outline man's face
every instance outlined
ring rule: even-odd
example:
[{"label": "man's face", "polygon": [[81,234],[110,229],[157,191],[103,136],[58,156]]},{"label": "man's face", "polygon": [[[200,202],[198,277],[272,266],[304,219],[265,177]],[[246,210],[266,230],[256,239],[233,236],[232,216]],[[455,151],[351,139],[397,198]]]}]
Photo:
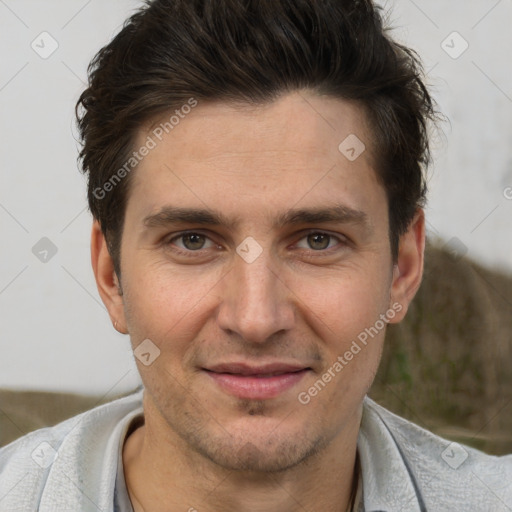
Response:
[{"label": "man's face", "polygon": [[[121,249],[121,279],[125,324],[135,348],[149,338],[147,361],[161,352],[150,365],[138,364],[145,387],[146,426],[172,442],[227,468],[280,470],[292,467],[342,436],[358,431],[362,401],[376,373],[384,336],[381,318],[392,308],[393,267],[389,242],[387,200],[372,165],[369,135],[361,109],[352,103],[305,93],[290,94],[267,106],[241,108],[218,103],[199,105],[159,142],[150,129],[139,134],[141,146],[150,134],[157,143],[135,170],[128,200]],[[351,133],[366,144],[366,150],[352,162],[353,151],[339,146]],[[186,210],[206,210],[221,223],[211,224],[207,215],[184,214]],[[357,340],[366,331],[367,344]]]}]

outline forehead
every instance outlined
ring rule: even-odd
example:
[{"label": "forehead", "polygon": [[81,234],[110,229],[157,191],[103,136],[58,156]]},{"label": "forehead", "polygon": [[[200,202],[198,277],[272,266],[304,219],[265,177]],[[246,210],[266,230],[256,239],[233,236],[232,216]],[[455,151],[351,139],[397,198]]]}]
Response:
[{"label": "forehead", "polygon": [[285,209],[293,206],[314,207],[339,204],[359,210],[362,205],[383,195],[373,167],[369,131],[363,109],[355,103],[304,92],[289,93],[269,104],[255,106],[220,103],[199,103],[192,109],[186,109],[178,116],[170,112],[154,120],[139,133],[136,148],[151,139],[152,148],[138,165],[133,177],[128,204],[136,196],[139,215],[147,216],[168,203],[191,207],[199,206],[227,210],[268,217],[273,212],[282,216]]},{"label": "forehead", "polygon": [[364,155],[364,159],[369,159],[371,152],[370,131],[367,125],[367,117],[362,106],[355,102],[326,96],[320,96],[308,91],[298,91],[283,95],[277,100],[264,104],[253,105],[246,103],[198,102],[195,108],[185,110],[186,104],[174,111],[177,115],[183,108],[183,112],[179,116],[169,112],[153,120],[139,132],[139,139],[149,135],[159,144],[163,139],[166,144],[179,146],[181,154],[203,159],[214,157],[220,152],[227,156],[232,152],[240,153],[244,151],[258,153],[262,150],[280,152],[293,150],[298,158],[302,153],[309,157],[328,154],[339,156],[339,144],[348,136],[353,135],[365,143],[367,150]]}]

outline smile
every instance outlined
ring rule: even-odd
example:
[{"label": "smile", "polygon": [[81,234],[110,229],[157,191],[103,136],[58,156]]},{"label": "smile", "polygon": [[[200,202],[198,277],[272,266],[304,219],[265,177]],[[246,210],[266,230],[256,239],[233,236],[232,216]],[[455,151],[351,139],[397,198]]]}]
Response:
[{"label": "smile", "polygon": [[291,369],[283,369],[271,371],[260,369],[252,369],[243,367],[238,372],[230,371],[205,370],[206,374],[213,380],[218,387],[229,394],[242,399],[262,400],[276,397],[290,389],[299,383],[310,370],[310,368]]}]

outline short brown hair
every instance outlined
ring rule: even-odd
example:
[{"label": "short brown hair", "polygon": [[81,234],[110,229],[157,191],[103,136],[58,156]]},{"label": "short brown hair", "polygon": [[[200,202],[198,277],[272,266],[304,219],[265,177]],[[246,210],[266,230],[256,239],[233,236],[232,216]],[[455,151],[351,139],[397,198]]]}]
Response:
[{"label": "short brown hair", "polygon": [[118,274],[120,269],[120,244],[131,174],[122,171],[113,184],[114,174],[130,159],[137,133],[145,122],[190,102],[205,100],[259,104],[271,102],[284,93],[304,89],[342,99],[356,100],[365,108],[373,133],[373,148],[377,163],[376,172],[387,193],[389,212],[389,231],[393,258],[397,255],[399,238],[407,229],[418,207],[423,205],[426,189],[424,172],[430,157],[426,122],[434,117],[433,102],[422,80],[419,60],[413,51],[395,42],[387,35],[379,9],[369,0],[151,0],[126,21],[123,28],[111,42],[99,51],[89,65],[89,86],[81,95],[76,107],[78,125],[83,144],[80,156],[83,171],[88,174],[88,198],[90,210],[101,226]]}]

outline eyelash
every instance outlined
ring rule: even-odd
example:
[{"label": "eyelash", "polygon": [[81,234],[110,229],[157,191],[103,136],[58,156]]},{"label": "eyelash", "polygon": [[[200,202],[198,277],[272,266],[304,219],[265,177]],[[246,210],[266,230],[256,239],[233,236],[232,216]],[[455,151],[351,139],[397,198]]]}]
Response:
[{"label": "eyelash", "polygon": [[[299,240],[299,242],[305,239],[309,236],[315,234],[328,236],[330,238],[329,243],[333,239],[337,240],[338,242],[335,246],[327,249],[313,250],[315,249],[295,249],[307,254],[306,257],[325,256],[329,255],[333,252],[340,249],[349,244],[349,240],[342,235],[334,235],[324,231],[312,230],[305,233]],[[173,250],[176,254],[188,257],[204,257],[204,251],[207,251],[208,249],[189,250],[180,248],[173,244],[174,241],[181,239],[185,236],[194,234],[199,235],[219,246],[216,244],[205,234],[199,231],[185,231],[165,241],[165,246],[173,246]]]}]

